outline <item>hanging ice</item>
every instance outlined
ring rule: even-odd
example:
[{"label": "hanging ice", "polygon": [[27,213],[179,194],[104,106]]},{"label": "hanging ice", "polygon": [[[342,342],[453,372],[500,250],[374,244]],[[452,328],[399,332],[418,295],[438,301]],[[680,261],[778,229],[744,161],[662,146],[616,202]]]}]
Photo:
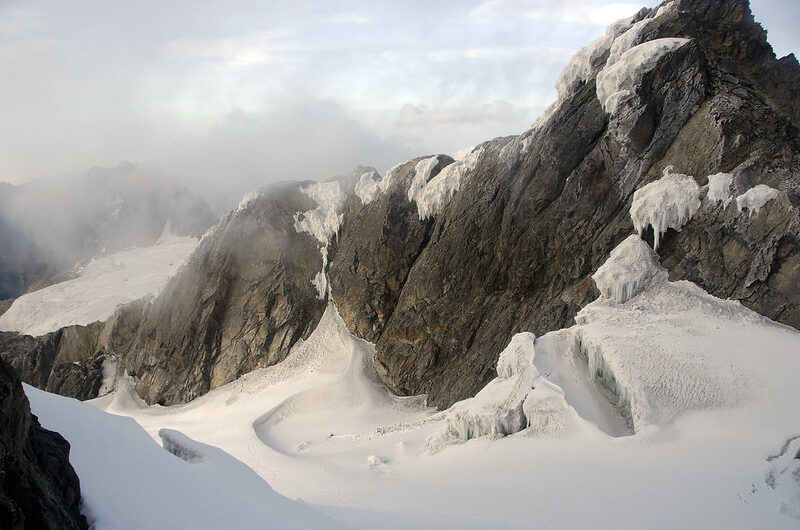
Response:
[{"label": "hanging ice", "polygon": [[728,173],[717,173],[708,177],[708,187],[707,198],[714,203],[722,202],[724,210],[732,200],[731,190],[730,190],[733,178],[732,174]]},{"label": "hanging ice", "polygon": [[640,84],[643,75],[654,68],[661,57],[679,48],[690,40],[683,38],[661,38],[640,44],[626,51],[612,64],[607,64],[598,75],[596,85],[597,95],[605,111],[610,114],[616,113],[623,102],[631,96],[636,86]]},{"label": "hanging ice", "polygon": [[640,236],[648,226],[652,226],[654,233],[654,250],[658,249],[661,237],[669,228],[680,230],[693,216],[697,211],[700,205],[699,194],[700,189],[693,177],[683,174],[671,173],[672,166],[668,166],[664,171],[664,176],[660,179],[644,186],[634,193],[630,214],[635,228]]},{"label": "hanging ice", "polygon": [[328,245],[332,237],[337,234],[343,219],[343,214],[339,213],[346,198],[340,189],[339,182],[334,180],[322,183],[315,183],[300,190],[317,203],[317,208],[302,213],[298,212],[295,216],[294,228],[298,232],[306,232],[315,237],[321,244],[320,250],[322,257],[322,269],[312,281],[318,292],[319,299],[324,299],[329,293],[330,288],[327,276],[328,254]]},{"label": "hanging ice", "polygon": [[[437,214],[459,189],[466,174],[476,168],[480,156],[483,151],[483,147],[477,147],[462,159],[454,162],[442,169],[438,174],[423,185],[417,179],[421,174],[420,169],[424,171],[429,169],[427,165],[431,159],[426,159],[418,163],[416,176],[409,191],[409,200],[416,202],[420,220],[425,220]],[[432,157],[434,161],[437,157]],[[423,163],[427,164],[420,167]]]}]

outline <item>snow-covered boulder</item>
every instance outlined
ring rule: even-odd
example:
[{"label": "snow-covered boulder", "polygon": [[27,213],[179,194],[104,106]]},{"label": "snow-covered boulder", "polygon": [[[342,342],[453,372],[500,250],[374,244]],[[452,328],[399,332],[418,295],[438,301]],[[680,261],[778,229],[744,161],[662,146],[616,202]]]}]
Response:
[{"label": "snow-covered boulder", "polygon": [[624,303],[641,292],[654,277],[666,278],[666,272],[659,264],[658,257],[655,253],[639,236],[634,234],[626,239],[612,251],[608,259],[597,271],[593,276],[595,282],[603,297],[619,303]]}]

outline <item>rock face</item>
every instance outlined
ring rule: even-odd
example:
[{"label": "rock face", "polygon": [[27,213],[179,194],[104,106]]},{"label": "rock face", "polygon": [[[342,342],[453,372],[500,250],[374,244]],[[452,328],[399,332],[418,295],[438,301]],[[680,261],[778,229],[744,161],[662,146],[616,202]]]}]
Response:
[{"label": "rock face", "polygon": [[314,238],[294,228],[296,213],[312,209],[317,205],[301,191],[298,182],[276,186],[245,203],[225,217],[201,243],[179,274],[170,281],[156,300],[147,306],[133,346],[124,358],[124,367],[135,380],[138,392],[147,402],[167,404],[191,400],[252,370],[281,361],[295,342],[311,333],[323,314],[325,302],[319,299],[312,281],[322,267],[322,258]]},{"label": "rock face", "polygon": [[114,168],[95,168],[76,176],[38,179],[19,186],[3,185],[0,189],[0,244],[4,250],[0,257],[0,299],[13,297],[67,278],[75,266],[84,264],[93,257],[134,246],[148,246],[156,242],[167,226],[174,234],[200,236],[214,223],[215,218],[206,204],[185,187],[170,183],[166,178],[130,163],[122,163]]},{"label": "rock face", "polygon": [[[706,185],[708,176],[722,171],[733,174],[730,194],[735,198],[756,184],[767,184],[781,193],[755,214],[705,199],[695,217],[679,232],[668,230],[658,251],[672,278],[690,279],[717,296],[738,298],[747,306],[794,327],[800,327],[800,275],[797,214],[800,166],[797,124],[800,69],[793,57],[776,60],[761,28],[753,20],[746,1],[682,0],[656,10],[647,10],[609,29],[607,37],[578,57],[562,76],[559,101],[538,126],[522,135],[488,142],[458,191],[431,223],[396,213],[414,209],[401,190],[361,208],[351,201],[330,273],[334,298],[351,332],[377,343],[376,368],[386,384],[401,394],[427,393],[432,404],[442,407],[473,394],[495,375],[496,356],[514,332],[532,331],[538,334],[570,324],[577,310],[597,295],[591,277],[613,248],[633,231],[629,212],[633,191],[658,178],[668,165]],[[649,55],[647,69],[634,62],[642,47],[626,54],[632,47],[658,39],[668,43],[664,55]],[[597,78],[609,63],[616,63],[616,73],[603,76],[603,95],[611,94],[614,104],[598,99]],[[373,226],[393,227],[378,233],[366,233]]]},{"label": "rock face", "polygon": [[69,443],[57,433],[42,428],[36,417],[31,414],[29,404],[17,375],[9,364],[0,359],[0,527],[9,530],[19,530],[26,528],[88,529],[87,522],[79,510],[81,494],[79,480],[69,462]]}]

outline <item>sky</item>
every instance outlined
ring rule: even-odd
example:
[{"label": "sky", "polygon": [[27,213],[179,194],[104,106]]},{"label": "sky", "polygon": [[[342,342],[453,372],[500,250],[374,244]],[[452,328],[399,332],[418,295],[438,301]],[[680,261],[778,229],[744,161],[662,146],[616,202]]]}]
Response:
[{"label": "sky", "polygon": [[[76,173],[93,166],[112,166],[123,160],[152,166],[194,187],[207,198],[236,196],[275,180],[329,177],[363,163],[383,170],[397,162],[426,154],[449,153],[490,138],[523,132],[555,97],[554,81],[574,52],[601,35],[608,23],[634,13],[641,7],[658,5],[654,0],[511,0],[345,1],[295,0],[291,2],[240,0],[221,2],[191,0],[121,2],[114,0],[0,0],[0,181],[18,183],[42,176]],[[778,55],[799,51],[800,2],[796,0],[751,0],[755,17],[765,25]]]}]

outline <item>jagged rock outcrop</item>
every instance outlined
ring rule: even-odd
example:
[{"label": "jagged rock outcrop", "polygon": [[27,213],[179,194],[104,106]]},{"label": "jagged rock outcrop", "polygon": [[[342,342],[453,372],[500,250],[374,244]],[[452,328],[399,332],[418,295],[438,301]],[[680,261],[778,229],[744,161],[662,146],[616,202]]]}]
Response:
[{"label": "jagged rock outcrop", "polygon": [[[418,158],[403,164],[395,169],[395,179],[392,187],[365,205],[358,195],[350,196],[344,211],[344,220],[337,242],[329,271],[329,275],[333,290],[337,293],[337,307],[358,336],[373,342],[378,340],[395,305],[411,268],[429,239],[433,220],[420,221],[416,205],[408,200],[407,193],[416,172],[416,165],[425,158]],[[436,176],[447,165],[453,162],[452,158],[439,155],[429,174],[428,180]]]},{"label": "jagged rock outcrop", "polygon": [[124,359],[124,367],[135,380],[137,390],[147,402],[167,404],[188,401],[257,368],[271,365],[285,358],[293,344],[311,333],[322,315],[326,303],[320,299],[311,279],[322,269],[322,260],[316,241],[308,234],[295,230],[295,214],[317,207],[315,203],[300,190],[300,183],[287,183],[275,186],[248,201],[226,216],[203,240],[179,273],[171,279],[154,302],[147,306],[134,343]]},{"label": "jagged rock outcrop", "polygon": [[113,168],[93,168],[85,173],[68,177],[42,178],[17,186],[3,185],[0,189],[0,245],[5,250],[0,255],[0,299],[14,297],[69,277],[75,267],[84,264],[92,258],[132,246],[147,246],[155,243],[167,227],[175,234],[199,237],[214,223],[215,218],[206,203],[185,187],[172,183],[162,175],[130,163],[124,162]]},{"label": "jagged rock outcrop", "polygon": [[8,363],[0,359],[0,528],[11,530],[20,530],[24,528],[55,528],[68,530],[87,529],[88,525],[80,510],[80,483],[69,461],[70,444],[57,433],[42,428],[35,416],[31,414],[30,407],[17,374]]},{"label": "jagged rock outcrop", "polygon": [[[431,403],[442,407],[474,393],[493,377],[496,356],[514,332],[530,330],[538,334],[570,324],[575,312],[597,294],[590,276],[633,228],[628,212],[634,190],[660,177],[668,164],[706,184],[708,176],[721,171],[733,173],[732,197],[740,196],[756,183],[772,186],[782,194],[753,215],[738,208],[735,200],[724,209],[708,199],[681,232],[667,231],[659,252],[673,279],[688,278],[717,296],[740,298],[745,305],[792,326],[800,327],[798,255],[798,169],[797,92],[800,87],[800,69],[793,58],[777,61],[744,0],[679,0],[656,10],[644,10],[628,21],[614,25],[600,42],[578,56],[559,81],[560,100],[538,126],[520,136],[489,141],[456,194],[431,222],[411,219],[394,238],[399,244],[416,232],[431,232],[400,285],[392,289],[400,296],[386,297],[378,287],[364,301],[353,302],[351,286],[366,278],[393,277],[394,269],[375,257],[385,253],[385,240],[352,238],[345,228],[331,268],[333,294],[351,331],[376,342],[376,368],[386,384],[401,394],[427,393]],[[372,204],[347,214],[344,226],[393,224],[387,215],[376,218]]]}]

